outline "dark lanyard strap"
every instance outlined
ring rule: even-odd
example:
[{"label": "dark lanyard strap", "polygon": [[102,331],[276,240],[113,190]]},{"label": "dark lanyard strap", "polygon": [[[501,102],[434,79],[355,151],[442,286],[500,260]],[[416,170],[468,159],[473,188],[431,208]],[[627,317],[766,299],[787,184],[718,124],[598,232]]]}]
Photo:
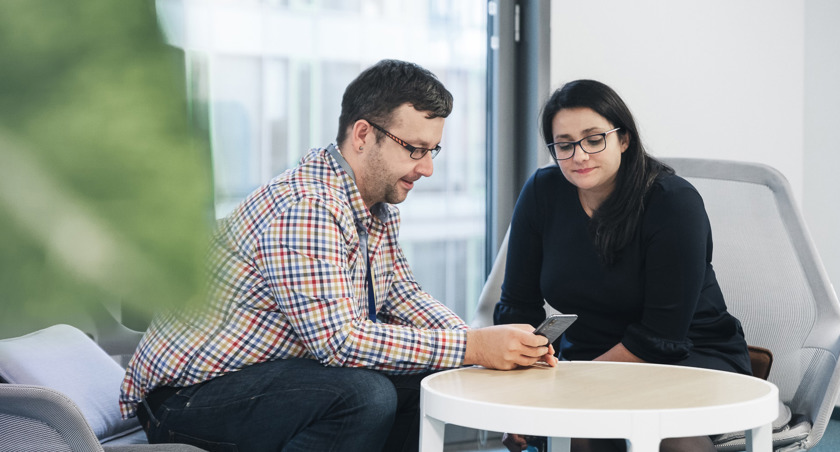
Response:
[{"label": "dark lanyard strap", "polygon": [[367,298],[368,304],[368,317],[372,322],[376,322],[376,309],[375,296],[372,275],[372,262],[368,256],[368,235],[364,227],[358,227],[358,234],[360,238],[360,245],[362,248],[363,257],[367,268],[366,271]]},{"label": "dark lanyard strap", "polygon": [[372,278],[372,273],[371,268],[373,263],[367,260],[367,273],[366,278],[368,290],[368,316],[371,321],[375,323],[376,321],[376,310],[375,297]]}]

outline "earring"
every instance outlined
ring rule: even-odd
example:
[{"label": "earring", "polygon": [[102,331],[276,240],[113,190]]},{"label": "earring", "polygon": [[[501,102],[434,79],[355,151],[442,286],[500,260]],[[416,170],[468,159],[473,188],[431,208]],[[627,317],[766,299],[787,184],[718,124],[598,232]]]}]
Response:
[{"label": "earring", "polygon": [[359,148],[360,151],[364,149],[363,148],[361,145]]}]

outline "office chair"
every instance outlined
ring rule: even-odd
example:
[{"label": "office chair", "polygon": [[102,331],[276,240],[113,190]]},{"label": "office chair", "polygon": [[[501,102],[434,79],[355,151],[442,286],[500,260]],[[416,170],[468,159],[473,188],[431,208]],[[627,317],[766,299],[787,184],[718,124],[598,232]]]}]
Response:
[{"label": "office chair", "polygon": [[[80,452],[109,450],[126,452],[151,450],[172,451],[197,451],[201,449],[183,445],[148,445],[145,434],[136,419],[121,420],[118,405],[119,388],[124,374],[123,368],[95,342],[82,331],[69,325],[55,325],[23,336],[0,340],[0,451],[39,451],[48,450]],[[117,351],[125,351],[121,344]]]},{"label": "office chair", "polygon": [[[778,386],[781,401],[785,405],[778,423],[774,424],[773,442],[775,451],[784,452],[811,449],[821,439],[834,408],[840,385],[840,305],[811,239],[787,181],[777,170],[762,164],[687,158],[667,158],[662,160],[695,186],[702,196],[711,222],[714,245],[713,265],[730,312],[741,320],[748,344],[769,350],[772,354],[772,364],[767,379]],[[507,249],[507,236],[503,242],[481,295],[471,327],[491,326],[494,306],[500,297]],[[742,432],[717,436],[716,445],[719,451],[743,450],[745,443]]]}]

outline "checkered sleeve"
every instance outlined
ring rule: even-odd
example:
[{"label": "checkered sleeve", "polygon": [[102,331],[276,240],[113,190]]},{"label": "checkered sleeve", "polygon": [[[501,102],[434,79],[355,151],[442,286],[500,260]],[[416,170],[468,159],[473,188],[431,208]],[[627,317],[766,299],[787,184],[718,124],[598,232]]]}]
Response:
[{"label": "checkered sleeve", "polygon": [[270,286],[282,312],[307,350],[326,366],[366,367],[397,373],[461,366],[466,343],[466,330],[447,330],[372,322],[367,319],[363,264],[355,224],[337,204],[315,197],[302,199],[286,208],[263,233],[258,246],[257,263]]}]

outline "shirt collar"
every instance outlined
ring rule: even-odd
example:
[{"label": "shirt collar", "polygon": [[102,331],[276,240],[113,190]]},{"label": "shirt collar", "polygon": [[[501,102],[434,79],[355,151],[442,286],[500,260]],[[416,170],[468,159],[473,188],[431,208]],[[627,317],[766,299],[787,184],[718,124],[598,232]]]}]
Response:
[{"label": "shirt collar", "polygon": [[[327,146],[326,150],[346,173],[349,177],[352,183],[345,187],[346,192],[350,198],[356,218],[356,222],[361,224],[368,225],[369,220],[368,211],[357,188],[355,174],[352,168],[343,156],[339,148],[334,143]],[[387,219],[388,213],[387,204],[382,202],[372,205],[369,212],[384,223]]]}]

